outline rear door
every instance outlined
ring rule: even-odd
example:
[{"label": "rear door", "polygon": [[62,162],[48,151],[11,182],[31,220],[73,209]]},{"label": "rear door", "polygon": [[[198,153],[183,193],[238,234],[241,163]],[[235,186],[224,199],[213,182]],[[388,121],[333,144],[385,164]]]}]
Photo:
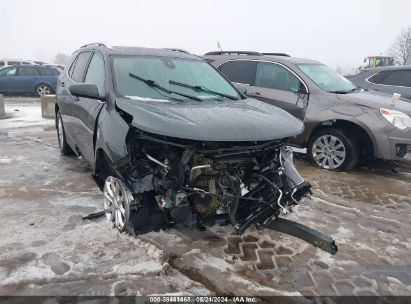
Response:
[{"label": "rear door", "polygon": [[16,92],[16,85],[17,71],[17,67],[4,67],[0,72],[0,93],[12,93]]},{"label": "rear door", "polygon": [[[76,135],[77,145],[84,157],[92,164],[94,161],[94,134],[97,118],[100,111],[104,104],[104,102],[94,99],[80,98],[74,103],[73,110],[73,117],[77,125],[77,131]],[[97,86],[100,96],[106,96],[105,85],[105,64],[103,55],[96,50],[93,54],[89,64],[85,73],[84,83],[89,83],[94,84]]]},{"label": "rear door", "polygon": [[80,100],[78,98],[71,95],[68,88],[73,84],[84,82],[84,78],[85,70],[89,62],[92,52],[90,51],[86,51],[78,54],[71,64],[69,69],[64,74],[60,76],[60,82],[56,92],[60,113],[62,116],[65,132],[69,142],[74,149],[77,146],[79,141],[77,137],[81,123],[78,119],[78,115],[73,115],[74,111],[78,108],[77,104]]},{"label": "rear door", "polygon": [[39,84],[40,76],[36,68],[37,67],[24,66],[20,66],[18,69],[17,73],[18,77],[16,82],[17,90],[18,92],[23,93],[34,93],[36,85]]}]

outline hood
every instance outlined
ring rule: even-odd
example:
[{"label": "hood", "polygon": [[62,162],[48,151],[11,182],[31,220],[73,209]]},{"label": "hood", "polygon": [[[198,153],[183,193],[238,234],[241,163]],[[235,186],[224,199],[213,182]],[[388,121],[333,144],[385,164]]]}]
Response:
[{"label": "hood", "polygon": [[301,121],[285,111],[279,108],[250,98],[242,100],[225,101],[207,100],[202,102],[194,101],[179,102],[175,101],[141,99],[130,97],[130,99],[123,98],[115,100],[117,107],[131,115],[133,119],[131,124],[138,129],[155,134],[186,139],[206,141],[258,141],[280,139],[296,136],[303,131],[304,126]]},{"label": "hood", "polygon": [[337,98],[341,100],[345,100],[350,102],[359,104],[367,106],[373,108],[378,109],[382,107],[395,110],[400,111],[407,114],[411,116],[411,103],[401,100],[393,101],[391,97],[385,96],[376,92],[362,91],[352,93],[344,94],[337,94]]}]

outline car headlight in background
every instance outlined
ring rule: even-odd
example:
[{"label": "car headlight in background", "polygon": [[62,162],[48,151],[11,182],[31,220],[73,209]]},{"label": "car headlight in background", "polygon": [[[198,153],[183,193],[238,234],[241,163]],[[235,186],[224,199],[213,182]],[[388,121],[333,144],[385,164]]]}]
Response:
[{"label": "car headlight in background", "polygon": [[402,112],[394,110],[384,108],[380,108],[380,112],[381,114],[386,120],[399,129],[403,130],[410,127],[411,129],[411,118],[406,114]]}]

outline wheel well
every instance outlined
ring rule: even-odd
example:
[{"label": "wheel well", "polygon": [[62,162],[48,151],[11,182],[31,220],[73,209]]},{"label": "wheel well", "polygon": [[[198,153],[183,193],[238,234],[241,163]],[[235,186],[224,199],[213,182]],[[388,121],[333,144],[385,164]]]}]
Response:
[{"label": "wheel well", "polygon": [[42,85],[44,85],[48,86],[51,90],[52,91],[54,92],[53,88],[50,84],[43,82],[39,82],[41,83],[36,84],[35,88],[35,92],[36,92],[38,87]]},{"label": "wheel well", "polygon": [[59,111],[59,107],[57,103],[55,105],[55,122],[56,130],[58,126],[57,125],[57,118],[58,120],[57,114]]},{"label": "wheel well", "polygon": [[358,139],[359,147],[360,145],[360,157],[363,159],[371,158],[374,157],[374,150],[373,143],[369,135],[366,130],[357,124],[349,121],[343,120],[333,120],[331,121],[325,121],[321,123],[316,127],[315,127],[311,133],[310,138],[317,132],[324,129],[330,128],[334,128],[346,131],[351,135]]},{"label": "wheel well", "polygon": [[95,178],[96,177],[103,185],[105,180],[108,176],[113,175],[113,170],[110,164],[108,157],[102,148],[99,148],[96,152],[94,171]]}]

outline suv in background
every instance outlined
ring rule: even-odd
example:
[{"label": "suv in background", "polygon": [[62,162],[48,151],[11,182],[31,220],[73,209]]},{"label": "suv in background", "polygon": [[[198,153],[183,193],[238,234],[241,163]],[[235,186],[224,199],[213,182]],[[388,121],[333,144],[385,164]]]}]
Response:
[{"label": "suv in background", "polygon": [[370,69],[366,69],[359,73],[355,75],[346,76],[349,80],[359,87],[369,90],[374,90],[379,91],[390,94],[396,93],[401,94],[402,97],[407,99],[406,101],[411,102],[411,66],[394,66],[390,67],[386,67]]},{"label": "suv in background", "polygon": [[249,96],[284,109],[305,122],[305,130],[293,143],[301,147],[307,147],[307,156],[311,163],[321,168],[340,171],[352,169],[359,160],[373,157],[390,160],[401,160],[411,154],[411,104],[400,100],[396,101],[376,93],[366,92],[360,89],[332,69],[317,61],[291,57],[283,53],[231,52],[210,52],[201,57],[220,71],[244,93]]},{"label": "suv in background", "polygon": [[56,88],[58,75],[61,74],[56,68],[39,65],[25,65],[17,65],[0,68],[0,94],[34,94],[41,96],[54,93]]}]

